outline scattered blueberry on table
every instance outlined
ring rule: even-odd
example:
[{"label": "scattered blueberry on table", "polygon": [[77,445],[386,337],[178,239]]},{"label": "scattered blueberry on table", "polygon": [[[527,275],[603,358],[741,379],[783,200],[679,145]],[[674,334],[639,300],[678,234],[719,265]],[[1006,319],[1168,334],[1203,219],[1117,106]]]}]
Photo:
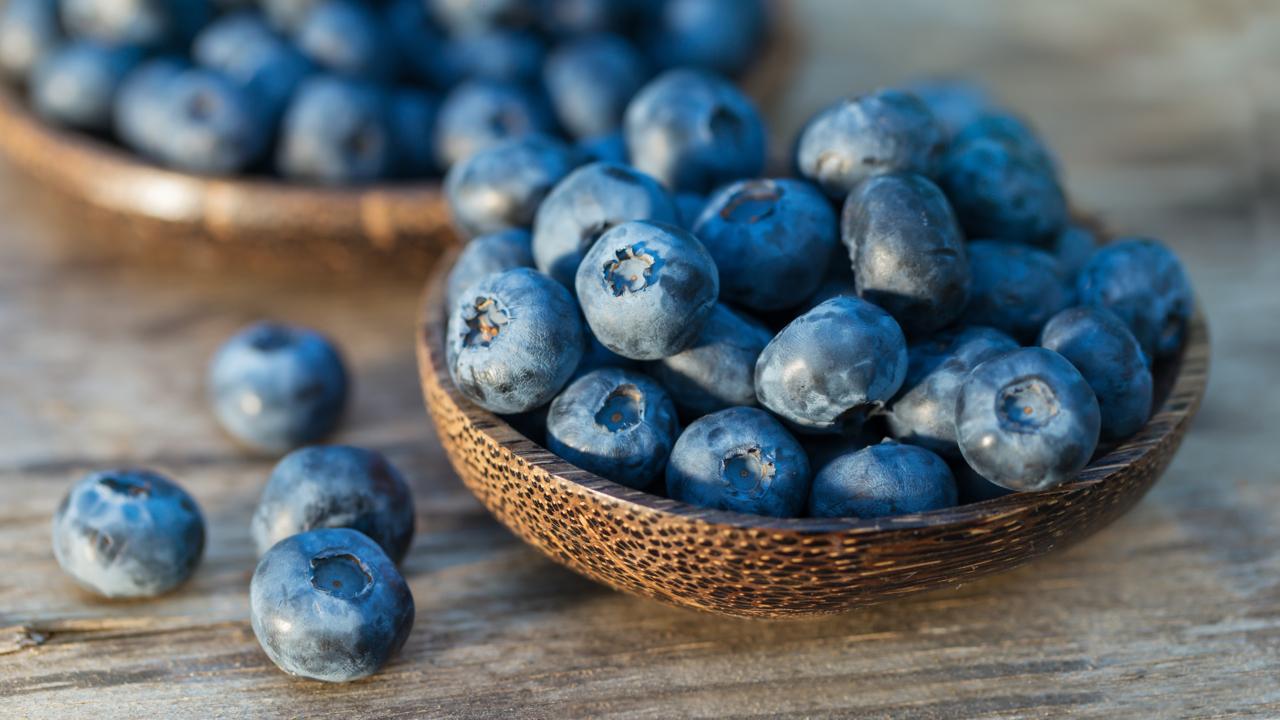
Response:
[{"label": "scattered blueberry on table", "polygon": [[59,505],[52,521],[53,552],[60,566],[82,586],[106,598],[121,599],[154,597],[172,590],[190,578],[202,558],[205,545],[205,521],[194,499],[185,490],[161,475],[151,471],[121,469],[90,474],[74,485]]},{"label": "scattered blueberry on table", "polygon": [[250,614],[253,631],[266,654],[280,669],[294,676],[329,682],[346,682],[366,677],[378,671],[404,646],[414,623],[415,607],[411,591],[393,562],[376,542],[356,530],[325,528],[294,535],[278,542],[261,557],[250,584]]}]

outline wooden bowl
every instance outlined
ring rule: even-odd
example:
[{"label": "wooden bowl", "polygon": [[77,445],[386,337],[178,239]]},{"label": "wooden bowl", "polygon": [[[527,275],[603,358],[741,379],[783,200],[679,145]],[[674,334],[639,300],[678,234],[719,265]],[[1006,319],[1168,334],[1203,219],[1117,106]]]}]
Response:
[{"label": "wooden bowl", "polygon": [[1090,536],[1132,507],[1164,471],[1180,444],[1205,392],[1210,351],[1205,320],[1199,312],[1190,324],[1188,342],[1180,355],[1157,368],[1157,401],[1155,415],[1135,437],[1095,459],[1076,481],[1042,492],[1012,494],[999,499],[937,511],[879,519],[781,519],[705,509],[634,490],[576,468],[517,432],[504,420],[470,402],[454,387],[445,365],[443,299],[448,263],[443,263],[427,286],[417,344],[422,389],[439,437],[458,476],[495,517],[524,540],[571,569],[614,588],[673,604],[727,615],[777,618],[836,613],[903,595],[961,583],[1011,568]]}]

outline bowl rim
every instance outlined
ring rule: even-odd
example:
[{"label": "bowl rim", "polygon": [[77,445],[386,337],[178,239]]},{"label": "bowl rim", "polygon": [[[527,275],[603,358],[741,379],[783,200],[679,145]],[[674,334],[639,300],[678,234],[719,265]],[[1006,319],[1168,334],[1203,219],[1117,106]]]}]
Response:
[{"label": "bowl rim", "polygon": [[427,282],[421,298],[416,340],[422,384],[434,382],[478,430],[514,455],[519,461],[538,468],[559,483],[566,483],[599,499],[619,504],[624,510],[763,533],[869,535],[891,531],[963,529],[995,523],[1003,518],[1021,515],[1031,508],[1054,502],[1099,484],[1162,449],[1166,439],[1180,437],[1182,429],[1194,416],[1207,388],[1210,348],[1207,321],[1198,300],[1188,325],[1186,340],[1178,354],[1162,362],[1171,381],[1163,384],[1157,377],[1156,388],[1167,390],[1139,433],[1095,456],[1075,480],[1047,490],[1011,493],[1002,497],[954,507],[882,518],[779,518],[701,507],[624,486],[576,467],[514,429],[506,420],[474,404],[456,388],[445,365],[444,345],[446,326],[443,304],[448,274],[461,249],[453,248],[442,258]]}]

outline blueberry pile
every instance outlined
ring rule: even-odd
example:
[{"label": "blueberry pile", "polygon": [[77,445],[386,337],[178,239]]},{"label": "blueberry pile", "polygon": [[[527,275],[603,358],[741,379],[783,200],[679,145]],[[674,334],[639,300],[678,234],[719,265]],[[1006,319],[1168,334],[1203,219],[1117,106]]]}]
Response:
[{"label": "blueberry pile", "polygon": [[[409,485],[399,471],[378,451],[342,445],[313,445],[335,430],[347,401],[348,381],[342,357],[331,341],[312,330],[275,323],[257,323],[236,334],[215,354],[209,369],[208,390],[215,417],[233,440],[258,453],[285,454],[273,469],[251,518],[251,531],[260,559],[250,584],[251,625],[265,652],[283,671],[302,677],[331,682],[351,681],[375,673],[403,646],[413,626],[415,600],[397,566],[406,556],[414,534],[415,508]],[[53,523],[53,548],[58,564],[84,588],[108,599],[152,598],[173,590],[190,578],[204,555],[205,520],[194,499],[174,482],[153,471],[125,469],[91,474],[74,485],[56,511]]]},{"label": "blueberry pile", "polygon": [[577,466],[621,484],[710,508],[781,517],[879,517],[944,508],[1017,491],[1045,490],[1075,478],[1104,443],[1120,442],[1141,430],[1153,410],[1153,366],[1181,349],[1194,304],[1188,277],[1172,252],[1154,239],[1122,238],[1103,245],[1090,227],[1073,221],[1055,157],[1031,125],[967,83],[931,82],[843,99],[815,114],[795,139],[791,177],[766,176],[766,132],[758,110],[733,84],[705,69],[674,68],[655,77],[624,107],[621,145],[604,159],[585,158],[568,145],[540,135],[504,140],[453,166],[445,183],[458,228],[471,238],[448,277],[446,353],[449,373],[460,392]]},{"label": "blueberry pile", "polygon": [[622,114],[633,94],[656,73],[671,67],[699,67],[735,77],[758,57],[768,22],[762,0],[218,0],[10,0],[0,8],[0,74],[26,89],[33,110],[51,123],[116,140],[142,157],[184,172],[215,175],[268,174],[303,183],[341,185],[437,176],[455,163],[504,140],[536,134],[556,137],[579,153],[605,158],[620,157]]}]

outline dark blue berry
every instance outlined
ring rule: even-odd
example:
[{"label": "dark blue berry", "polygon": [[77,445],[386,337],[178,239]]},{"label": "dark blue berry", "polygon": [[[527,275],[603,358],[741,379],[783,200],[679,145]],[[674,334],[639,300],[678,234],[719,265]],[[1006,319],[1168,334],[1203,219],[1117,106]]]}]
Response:
[{"label": "dark blue berry", "polygon": [[840,231],[848,252],[859,295],[889,311],[909,336],[918,337],[932,333],[959,318],[969,300],[970,274],[968,255],[962,231],[944,194],[932,181],[918,174],[889,174],[869,178],[849,194],[844,206]]},{"label": "dark blue berry", "polygon": [[580,139],[577,143],[578,150],[591,162],[607,162],[625,166],[628,162],[625,140],[620,131],[605,135]]},{"label": "dark blue berry", "polygon": [[692,344],[714,308],[719,292],[718,273],[713,259],[694,236],[675,226],[647,221],[630,221],[617,226],[602,235],[586,254],[577,271],[575,286],[582,310],[593,333],[605,347],[624,357],[639,360],[655,360],[676,354]]},{"label": "dark blue berry", "polygon": [[538,19],[542,0],[419,0],[425,2],[436,20],[454,34],[461,35],[503,27],[528,27]]},{"label": "dark blue berry", "polygon": [[796,517],[803,513],[810,488],[810,467],[804,450],[779,422],[758,408],[736,407],[707,415],[690,425],[680,436],[672,450],[666,470],[666,486],[670,498],[707,508],[778,517]]},{"label": "dark blue berry", "polygon": [[441,89],[451,86],[458,78],[458,71],[444,49],[446,45],[445,35],[428,14],[422,0],[390,0],[385,7],[385,22],[403,79]]},{"label": "dark blue berry", "polygon": [[443,51],[452,71],[461,78],[486,79],[504,82],[533,84],[540,81],[547,48],[541,37],[529,31],[508,29],[498,29],[475,34],[469,34],[451,39]]},{"label": "dark blue berry", "polygon": [[87,131],[106,132],[112,128],[115,97],[126,78],[141,59],[141,55],[135,48],[109,46],[90,41],[73,41],[45,55],[35,68],[30,81],[31,102],[37,113],[53,123]]},{"label": "dark blue berry", "polygon": [[389,117],[396,157],[395,165],[396,173],[401,178],[418,179],[436,173],[436,154],[434,146],[434,128],[439,107],[438,97],[426,91],[412,87],[404,87],[394,90],[389,99]]},{"label": "dark blue berry", "polygon": [[881,443],[838,457],[817,472],[813,480],[808,508],[810,516],[836,518],[876,518],[923,512],[956,506],[958,499],[956,481],[946,463],[937,455],[923,448],[886,440]]},{"label": "dark blue berry", "polygon": [[239,332],[224,344],[214,357],[209,370],[209,395],[217,417],[227,432],[240,442],[258,450],[279,453],[322,439],[335,429],[345,408],[348,385],[345,367],[337,350],[329,340],[314,331],[272,323],[259,323]]},{"label": "dark blue berry", "polygon": [[390,31],[384,23],[384,17],[365,3],[354,0],[327,0],[311,9],[293,34],[299,49],[316,64],[331,72],[372,81],[386,81],[394,76],[395,70]]},{"label": "dark blue berry", "polygon": [[699,334],[689,348],[649,365],[649,372],[670,390],[677,405],[693,418],[735,406],[751,406],[757,403],[754,379],[756,363],[760,354],[772,338],[772,333],[759,322],[717,303]]},{"label": "dark blue berry", "polygon": [[471,80],[459,84],[445,97],[437,120],[435,142],[438,163],[442,168],[446,168],[506,139],[532,134],[555,134],[555,124],[543,98],[536,93],[520,85],[487,80]]},{"label": "dark blue berry", "polygon": [[955,145],[962,146],[970,142],[981,140],[993,140],[1005,146],[1016,155],[1056,176],[1058,163],[1044,141],[1030,124],[1022,118],[1004,111],[988,110],[962,128],[953,141]]},{"label": "dark blue berry", "polygon": [[59,47],[64,41],[58,10],[59,0],[11,0],[0,9],[0,72],[15,81],[26,82],[40,61]]},{"label": "dark blue berry", "polygon": [[665,67],[687,66],[704,68],[729,76],[739,75],[759,58],[768,23],[764,0],[665,0],[658,9],[656,26],[650,30],[648,47],[654,59]]},{"label": "dark blue berry", "polygon": [[505,140],[481,150],[452,166],[445,179],[444,188],[454,222],[465,235],[472,236],[513,228],[527,228],[533,225],[536,212],[551,189],[573,170],[578,159],[573,149],[557,140],[541,135],[528,135]]},{"label": "dark blue berry", "polygon": [[723,188],[709,198],[693,229],[714,259],[720,272],[722,293],[725,300],[756,310],[777,310],[797,305],[813,292],[824,277],[832,250],[837,244],[838,226],[836,216],[825,196],[815,187],[804,181],[789,179],[741,180]]},{"label": "dark blue berry", "polygon": [[464,246],[448,276],[446,298],[446,307],[452,308],[469,288],[490,275],[521,267],[533,267],[530,233],[522,229],[509,229],[474,238]]},{"label": "dark blue berry", "polygon": [[679,431],[675,408],[666,391],[652,379],[637,372],[614,368],[593,370],[575,380],[552,402],[547,419],[547,440],[549,449],[572,464],[618,483],[637,489],[645,489],[661,474]]},{"label": "dark blue berry", "polygon": [[943,131],[945,139],[951,140],[962,130],[991,111],[994,106],[994,101],[988,92],[979,85],[965,80],[942,78],[925,80],[911,84],[902,89],[918,97],[931,111]]},{"label": "dark blue berry", "polygon": [[676,193],[672,198],[676,208],[679,225],[692,231],[706,206],[708,198],[700,193]]},{"label": "dark blue berry", "polygon": [[159,140],[158,155],[167,165],[189,172],[208,174],[231,174],[245,170],[262,158],[270,140],[271,125],[264,107],[256,97],[221,73],[200,68],[191,68],[173,78],[163,88],[167,95],[164,126],[165,137]]},{"label": "dark blue berry", "polygon": [[140,154],[162,161],[166,142],[170,139],[169,116],[172,99],[170,88],[174,80],[182,75],[188,67],[185,61],[172,57],[159,57],[143,63],[128,75],[115,96],[113,114],[114,130],[121,141]]},{"label": "dark blue berry", "polygon": [[255,96],[274,125],[303,81],[312,72],[312,65],[288,41],[276,34],[258,13],[243,11],[224,16],[203,29],[192,44],[192,56],[196,63],[223,73]]},{"label": "dark blue berry", "polygon": [[344,682],[366,677],[378,671],[405,643],[413,625],[415,610],[412,593],[393,562],[373,540],[351,529],[319,529],[284,539],[262,556],[250,583],[250,611],[252,628],[263,650],[278,667],[288,674],[328,682]]},{"label": "dark blue berry", "polygon": [[395,160],[391,125],[388,115],[386,97],[380,88],[352,80],[323,75],[311,78],[300,87],[284,117],[276,160],[279,171],[288,179],[326,185],[344,185],[373,182],[387,177],[393,169]]},{"label": "dark blue berry", "polygon": [[1131,238],[1120,240],[1099,250],[1080,273],[1077,283],[1078,300],[1080,304],[1110,309],[1127,324],[1150,359],[1166,356],[1178,351],[1184,342],[1187,324],[1193,311],[1194,303],[1190,282],[1180,261],[1167,247],[1153,239]]},{"label": "dark blue berry", "polygon": [[1096,397],[1084,377],[1061,355],[1043,348],[1024,348],[987,360],[972,371],[963,385],[956,406],[956,436],[963,457],[974,470],[993,483],[1013,490],[1030,491],[1047,489],[1073,479],[1089,461],[1098,443],[1101,415]]},{"label": "dark blue berry", "polygon": [[619,131],[627,104],[649,77],[648,63],[631,44],[618,35],[603,34],[583,37],[559,46],[548,58],[544,70],[544,80],[550,100],[562,126],[573,136],[580,138],[601,136]]},{"label": "dark blue berry", "polygon": [[1079,225],[1073,224],[1063,229],[1055,239],[1051,249],[1059,264],[1060,272],[1068,284],[1068,289],[1074,293],[1077,278],[1096,250],[1098,245],[1097,237],[1090,229]]},{"label": "dark blue berry", "polygon": [[116,470],[88,475],[71,488],[54,515],[52,532],[54,553],[59,565],[83,587],[108,598],[152,597],[168,592],[187,580],[200,562],[205,544],[205,522],[193,498],[178,486],[157,473],[144,470]]},{"label": "dark blue berry", "polygon": [[1048,319],[1067,306],[1071,299],[1056,258],[1046,252],[1022,244],[992,241],[976,241],[968,245],[971,280],[970,300],[963,315],[964,324],[987,326],[1003,331],[1024,342],[1033,342]]},{"label": "dark blue berry", "polygon": [[462,393],[482,407],[499,414],[511,414],[527,412],[547,403],[564,387],[578,366],[585,343],[579,312],[569,292],[562,285],[530,268],[518,268],[484,278],[462,294],[452,309],[447,332],[447,353],[451,377]]},{"label": "dark blue berry", "polygon": [[213,13],[212,3],[208,0],[60,0],[62,22],[71,35],[117,45],[127,45],[176,49],[184,47],[201,27],[207,24]]}]

